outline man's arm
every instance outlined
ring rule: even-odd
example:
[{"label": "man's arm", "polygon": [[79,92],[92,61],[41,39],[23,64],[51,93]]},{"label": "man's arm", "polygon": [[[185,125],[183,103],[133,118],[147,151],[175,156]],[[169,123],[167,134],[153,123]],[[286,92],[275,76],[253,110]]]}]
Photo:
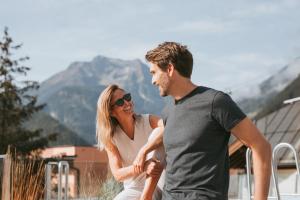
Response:
[{"label": "man's arm", "polygon": [[231,130],[232,134],[234,134],[238,139],[252,150],[255,185],[254,190],[254,200],[266,200],[268,195],[269,189],[271,170],[271,146],[253,123],[250,119],[246,117],[233,128]]},{"label": "man's arm", "polygon": [[121,182],[122,182],[125,180],[141,173],[141,172],[136,171],[133,165],[131,165],[127,167],[123,167],[122,164],[122,160],[120,154],[118,150],[114,145],[110,145],[110,147],[105,149],[108,155],[109,163],[110,168],[113,175],[116,181]]}]

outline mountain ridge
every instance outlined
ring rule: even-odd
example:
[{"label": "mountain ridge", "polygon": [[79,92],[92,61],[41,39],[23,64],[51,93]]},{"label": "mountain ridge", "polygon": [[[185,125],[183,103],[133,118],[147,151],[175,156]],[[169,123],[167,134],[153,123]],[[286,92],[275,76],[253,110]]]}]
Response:
[{"label": "mountain ridge", "polygon": [[[45,111],[55,119],[63,124],[71,131],[79,135],[78,136],[87,140],[88,144],[92,145],[95,144],[95,129],[96,105],[99,95],[108,84],[117,84],[124,89],[132,93],[135,106],[136,113],[150,113],[159,115],[165,106],[166,102],[171,100],[167,98],[163,99],[159,96],[159,92],[151,83],[151,78],[148,66],[138,59],[128,60],[110,58],[100,55],[95,57],[90,62],[82,61],[72,62],[66,69],[52,76],[42,83],[39,93],[39,98],[41,103],[48,103]],[[265,93],[253,99],[250,98],[238,103],[246,113],[256,111],[267,102],[278,94],[282,84],[289,84],[295,74],[290,72],[300,71],[300,57],[297,57],[294,61],[290,63],[258,85]],[[279,76],[285,73],[292,76],[290,79],[283,79]],[[245,105],[249,107],[245,110]]]},{"label": "mountain ridge", "polygon": [[44,110],[53,117],[64,124],[71,130],[75,132],[80,136],[87,139],[90,144],[95,144],[95,129],[96,105],[99,95],[108,84],[117,84],[122,88],[132,93],[134,103],[136,112],[141,113],[146,113],[159,114],[164,106],[164,100],[160,97],[157,89],[151,83],[151,78],[148,66],[138,59],[128,60],[117,59],[105,57],[100,55],[95,57],[89,62],[73,62],[64,70],[52,76],[42,83],[38,94],[40,103],[47,103],[48,107]]},{"label": "mountain ridge", "polygon": [[279,93],[299,76],[300,72],[300,57],[297,57],[294,59],[288,64],[283,67],[279,70],[277,71],[268,78],[258,84],[259,92],[257,95],[253,95],[253,97],[243,98],[239,100],[237,102],[245,113],[253,113],[250,115],[254,115],[258,112],[259,108],[264,106],[274,97]]}]

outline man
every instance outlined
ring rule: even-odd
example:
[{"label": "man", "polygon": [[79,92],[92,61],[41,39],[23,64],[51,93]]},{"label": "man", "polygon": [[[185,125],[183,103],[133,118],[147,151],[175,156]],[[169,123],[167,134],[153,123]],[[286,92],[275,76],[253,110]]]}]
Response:
[{"label": "man", "polygon": [[[166,153],[166,161],[167,161],[163,199],[167,200],[176,199],[181,200],[185,199],[192,200],[196,199],[207,200],[221,200],[228,199],[229,171],[228,141],[231,133],[233,134],[247,146],[251,148],[253,157],[255,185],[255,189],[254,200],[261,200],[267,199],[269,186],[271,167],[271,147],[259,131],[232,100],[227,94],[213,89],[193,84],[191,78],[193,63],[193,58],[187,47],[175,42],[164,42],[154,49],[147,52],[146,58],[150,63],[150,71],[152,75],[152,83],[158,87],[161,96],[166,96],[170,95],[174,98],[174,102],[167,110],[163,117],[164,126],[163,141]],[[162,134],[158,137],[162,138]]]}]

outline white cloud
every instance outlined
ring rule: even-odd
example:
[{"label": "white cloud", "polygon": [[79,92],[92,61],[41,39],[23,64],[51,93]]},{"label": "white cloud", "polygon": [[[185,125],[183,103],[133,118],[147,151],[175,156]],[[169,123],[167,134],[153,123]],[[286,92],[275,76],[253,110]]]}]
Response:
[{"label": "white cloud", "polygon": [[220,33],[229,32],[234,30],[237,28],[235,23],[231,21],[210,20],[209,20],[200,20],[196,21],[187,21],[177,26],[170,28],[168,28],[164,31],[169,32],[184,32],[203,33]]},{"label": "white cloud", "polygon": [[287,6],[295,8],[295,7],[300,5],[300,1],[298,0],[282,0],[283,4]]},{"label": "white cloud", "polygon": [[[216,89],[222,90],[226,92],[232,92],[233,97],[237,99],[244,97],[254,96],[259,94],[258,85],[260,83],[286,64],[287,62],[279,58],[275,59],[272,57],[266,55],[262,55],[254,53],[239,53],[241,54],[230,55],[213,58],[207,55],[195,55],[195,67],[193,77],[194,80],[196,78],[202,82],[196,84],[202,84],[207,85],[210,87],[216,87]],[[201,73],[204,72],[205,74]]]},{"label": "white cloud", "polygon": [[22,1],[1,1],[0,24],[8,25],[13,38],[24,43],[23,52],[32,58],[27,65],[33,67],[32,75],[37,80],[43,80],[56,72],[63,70],[73,61],[89,61],[95,56],[100,54],[106,56],[124,59],[144,58],[145,52],[163,41],[177,41],[188,45],[195,52],[204,50],[207,55],[196,57],[194,80],[221,89],[234,87],[234,86],[259,82],[253,80],[261,74],[265,76],[287,63],[277,58],[292,58],[300,55],[299,44],[299,22],[299,0],[279,0],[273,1],[263,0],[240,0],[224,2],[214,1],[191,1],[185,4],[180,1],[142,1],[136,0],[130,1],[112,0],[70,0],[60,1],[46,0],[42,2],[34,0]]},{"label": "white cloud", "polygon": [[233,55],[226,57],[223,58],[227,60],[230,62],[241,64],[245,64],[246,63],[254,65],[259,65],[263,67],[271,67],[277,64],[284,64],[284,61],[281,59],[259,54],[255,53],[242,53],[234,55]]},{"label": "white cloud", "polygon": [[257,1],[260,3],[251,3],[250,5],[248,1],[246,4],[247,5],[243,7],[239,7],[239,9],[232,12],[232,16],[237,18],[242,17],[259,17],[265,15],[274,15],[289,12],[288,10],[296,9],[296,12],[298,12],[297,6],[299,6],[300,2],[299,0],[281,0],[279,1],[273,1],[263,2]]},{"label": "white cloud", "polygon": [[280,5],[272,3],[263,3],[253,6],[249,6],[244,9],[241,9],[233,11],[232,14],[233,17],[255,17],[263,15],[276,14],[280,12],[282,8],[281,9]]},{"label": "white cloud", "polygon": [[140,59],[143,61],[147,50],[153,48],[153,43],[141,42],[137,43],[133,43],[132,45],[128,45],[122,44],[122,46],[106,48],[104,54],[110,57],[118,58],[123,59]]}]

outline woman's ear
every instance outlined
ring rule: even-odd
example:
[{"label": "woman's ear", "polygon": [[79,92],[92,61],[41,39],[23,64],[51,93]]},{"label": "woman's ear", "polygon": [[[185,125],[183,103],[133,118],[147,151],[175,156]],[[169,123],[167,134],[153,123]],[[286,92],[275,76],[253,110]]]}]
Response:
[{"label": "woman's ear", "polygon": [[110,116],[110,119],[113,124],[117,124],[117,121],[115,117]]},{"label": "woman's ear", "polygon": [[109,111],[109,113],[110,117],[115,118],[115,114],[113,110],[113,109]]}]

